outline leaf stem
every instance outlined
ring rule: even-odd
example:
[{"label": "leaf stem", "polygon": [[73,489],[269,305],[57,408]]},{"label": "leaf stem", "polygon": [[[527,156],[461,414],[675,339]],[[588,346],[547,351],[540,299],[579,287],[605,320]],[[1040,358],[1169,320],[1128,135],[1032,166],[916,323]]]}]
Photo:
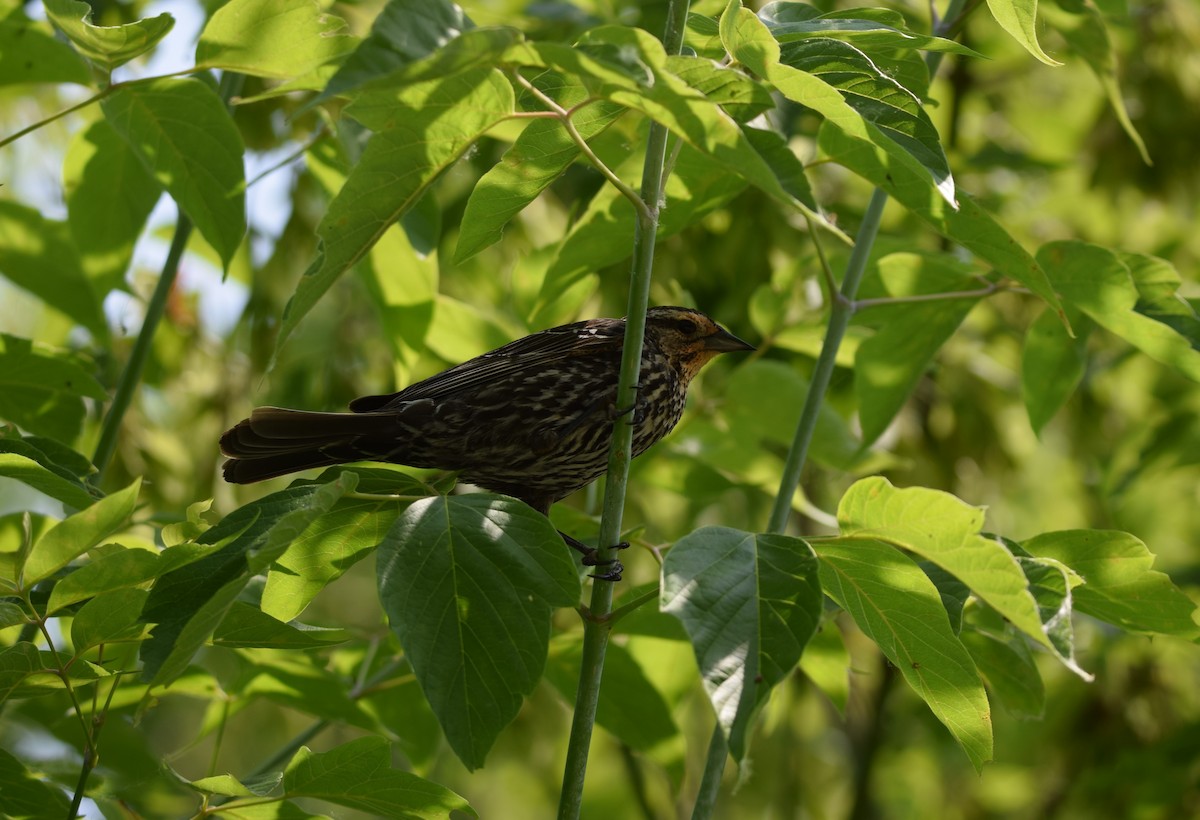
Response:
[{"label": "leaf stem", "polygon": [[718,721],[714,727],[703,774],[692,815],[693,820],[703,820],[712,816],[716,803],[728,753],[727,739]]},{"label": "leaf stem", "polygon": [[947,300],[982,298],[1002,291],[1006,291],[1011,289],[999,284],[995,284],[987,287],[975,290],[925,294],[917,294],[908,296],[859,299],[852,302],[851,307],[855,312],[873,307]]},{"label": "leaf stem", "polygon": [[575,109],[567,110],[518,72],[514,70],[511,77],[550,110],[549,113],[556,117],[563,125],[572,140],[592,165],[632,203],[639,216],[639,222],[653,220],[657,226],[657,213],[650,214],[650,204],[629,186],[596,155],[587,141],[579,132],[572,119],[572,113]]},{"label": "leaf stem", "polygon": [[[657,229],[668,133],[663,124],[652,122],[649,130],[640,197],[634,195],[638,217],[635,236],[617,400],[618,406],[632,406],[636,403]],[[581,667],[558,812],[558,820],[575,820],[580,815],[589,748],[597,711],[604,660],[612,626],[608,619],[612,611],[613,583],[600,580],[593,584],[590,609],[596,620],[585,619]],[[633,427],[618,418],[613,425],[599,541],[599,560],[613,559],[612,547],[620,538],[631,453]],[[663,43],[667,55],[680,53],[689,0],[670,0]],[[584,140],[576,139],[582,151],[591,153]],[[621,190],[620,180],[613,182]]]}]

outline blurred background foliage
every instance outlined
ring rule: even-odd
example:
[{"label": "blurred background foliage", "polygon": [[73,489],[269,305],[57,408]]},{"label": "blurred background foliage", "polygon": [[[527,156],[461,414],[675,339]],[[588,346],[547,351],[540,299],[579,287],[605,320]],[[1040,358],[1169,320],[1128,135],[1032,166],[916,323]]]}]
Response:
[{"label": "blurred background foliage", "polygon": [[[327,125],[295,97],[278,97],[235,109],[254,177],[312,144],[308,161],[288,162],[251,188],[249,239],[224,282],[212,251],[195,236],[106,484],[111,489],[145,475],[144,513],[158,523],[181,520],[188,505],[210,497],[222,513],[287,482],[235,488],[220,481],[217,436],[256,404],[337,410],[357,395],[389,391],[518,336],[565,320],[623,313],[629,260],[607,259],[550,304],[539,304],[538,291],[564,237],[603,185],[598,173],[578,165],[510,224],[502,241],[463,263],[453,263],[459,223],[473,182],[495,163],[516,131],[502,128],[441,179],[407,235],[332,288],[271,364],[275,334],[285,303],[314,254],[314,231],[329,196],[320,170]],[[720,806],[721,817],[1174,818],[1200,815],[1200,661],[1191,647],[1079,625],[1078,656],[1097,681],[1089,686],[1045,658],[1046,714],[1040,722],[995,713],[996,760],[978,777],[950,737],[844,616],[836,622],[845,639],[814,642],[804,664],[811,676],[833,669],[824,690],[798,671],[769,704],[737,795]],[[1063,409],[1035,435],[1020,395],[1021,341],[1043,306],[1031,296],[1002,292],[979,303],[940,353],[898,418],[869,452],[856,451],[852,357],[834,375],[829,418],[804,479],[802,533],[828,532],[828,514],[853,479],[880,470],[896,484],[935,487],[987,508],[990,529],[1018,539],[1056,528],[1126,529],[1148,543],[1162,569],[1195,594],[1200,578],[1200,395],[1194,384],[1106,333],[1089,336],[1084,380]],[[1148,166],[1118,123],[1099,80],[1054,25],[1038,25],[1043,47],[1065,66],[1036,63],[984,13],[971,15],[961,39],[989,60],[950,57],[929,90],[931,108],[960,188],[973,193],[1026,248],[1066,237],[1169,258],[1182,275],[1184,296],[1200,302],[1196,134],[1200,132],[1200,7],[1192,0],[1097,0],[1118,58],[1119,89],[1154,163]],[[627,521],[647,544],[666,544],[705,523],[762,529],[826,315],[815,252],[803,221],[749,188],[659,245],[651,303],[696,305],[760,348],[751,359],[718,359],[694,387],[685,420],[668,440],[634,464]],[[670,705],[683,733],[636,757],[601,729],[595,739],[584,816],[674,816],[670,794],[693,792],[712,723],[689,650],[657,615],[647,613],[618,638]],[[493,749],[487,768],[469,776],[447,748],[406,749],[415,770],[465,795],[484,817],[548,817],[557,799],[570,706],[545,683]],[[127,356],[166,246],[165,228],[143,235],[131,274],[105,301],[114,337],[98,340],[28,294],[0,279],[0,330],[77,351],[111,388]],[[106,764],[129,781],[152,776],[160,757],[196,777],[206,769],[223,704],[208,685],[183,683],[136,730],[116,720],[105,738]],[[563,37],[604,21],[662,30],[663,2],[482,0],[462,4],[478,24],[516,24],[531,37]],[[1,195],[63,219],[59,169],[70,140],[97,112],[84,110],[0,151]],[[277,692],[240,702],[224,730],[218,770],[250,771],[310,721]],[[865,183],[818,158],[812,121],[785,108],[782,126],[809,169],[820,202],[852,236],[870,192]],[[368,559],[323,593],[306,613],[308,623],[350,628],[358,637],[388,642]],[[97,24],[127,22],[167,9],[181,20],[160,51],[190,54],[190,36],[216,4],[95,2]],[[0,132],[9,133],[80,98],[66,86],[0,87]],[[876,253],[942,249],[939,238],[894,203],[888,207]],[[638,123],[627,116],[605,135],[598,150],[632,180],[640,167]],[[38,699],[6,712],[3,746],[40,719],[69,735],[58,699]],[[201,659],[229,693],[252,685],[254,665],[245,655],[212,648]],[[600,495],[591,489],[555,511],[574,531],[587,527]],[[374,2],[335,2],[329,7],[361,34],[378,8]],[[635,549],[625,562],[630,587],[657,575],[651,552]],[[416,696],[391,701],[396,721],[432,720]],[[190,802],[164,788],[156,816],[179,816]],[[927,8],[891,2],[917,30],[928,30]],[[1043,3],[1050,21],[1079,11],[1076,0]],[[90,453],[99,424],[93,411],[76,444]],[[851,330],[846,351],[869,334],[869,312]],[[0,517],[0,536],[18,537],[20,516]],[[834,271],[844,268],[844,250],[826,241]],[[702,0],[692,10],[715,15],[724,4]],[[348,664],[359,649],[335,651],[333,664]],[[338,727],[329,739],[347,740],[356,730]],[[835,682],[849,652],[850,680]],[[154,62],[127,70],[160,74]],[[243,97],[262,89],[250,79]]]}]

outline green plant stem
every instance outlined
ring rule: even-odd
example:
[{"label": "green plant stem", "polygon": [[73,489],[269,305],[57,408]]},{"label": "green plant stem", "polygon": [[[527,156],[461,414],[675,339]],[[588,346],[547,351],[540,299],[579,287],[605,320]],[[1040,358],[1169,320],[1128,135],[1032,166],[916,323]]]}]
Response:
[{"label": "green plant stem", "polygon": [[[616,406],[635,407],[660,205],[663,189],[668,130],[659,123],[651,123],[644,166],[636,232]],[[588,756],[597,710],[605,654],[612,626],[607,620],[612,608],[613,583],[599,580],[594,584],[589,608],[592,617],[585,618],[581,666],[558,812],[559,820],[574,820],[580,816]],[[622,416],[614,422],[599,539],[599,560],[613,560],[614,546],[620,538],[631,451],[633,429]],[[670,0],[663,42],[667,54],[680,53],[689,0]]]},{"label": "green plant stem", "polygon": [[791,509],[792,498],[798,486],[821,406],[835,366],[837,353],[854,309],[854,298],[863,275],[888,197],[882,189],[875,189],[867,206],[845,273],[840,290],[832,303],[828,326],[794,438],[786,460],[781,481],[768,524],[768,532],[779,533],[785,530]]},{"label": "green plant stem", "polygon": [[192,224],[180,209],[171,245],[154,291],[148,304],[143,322],[129,359],[122,374],[104,422],[93,460],[97,470],[93,480],[98,485],[115,450],[123,418],[129,407],[138,386],[151,349],[155,332],[164,314],[168,299],[176,278],[181,258],[192,230]]}]

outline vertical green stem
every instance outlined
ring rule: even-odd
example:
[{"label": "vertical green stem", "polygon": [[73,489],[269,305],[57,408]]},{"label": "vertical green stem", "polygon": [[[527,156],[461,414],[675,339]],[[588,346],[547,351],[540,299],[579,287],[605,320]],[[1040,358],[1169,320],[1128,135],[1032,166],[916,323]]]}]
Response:
[{"label": "vertical green stem", "polygon": [[111,404],[105,418],[93,461],[98,471],[93,481],[99,484],[108,463],[114,453],[123,418],[133,399],[152,346],[154,335],[164,313],[170,293],[175,281],[180,261],[192,229],[191,221],[180,211],[171,245],[154,291],[148,304],[143,322],[129,359],[123,371]]},{"label": "vertical green stem", "polygon": [[[649,133],[640,195],[647,208],[639,213],[635,236],[624,343],[618,389],[617,407],[634,406],[636,399],[660,204],[663,194],[667,131],[662,125],[652,122]],[[605,657],[611,626],[606,617],[612,609],[612,582],[599,580],[593,585],[589,617],[585,618],[582,661],[558,813],[559,820],[573,820],[580,816],[583,788]],[[613,556],[612,546],[620,540],[631,450],[633,428],[622,417],[615,421],[609,459],[599,540],[599,560],[610,560]],[[663,43],[668,54],[678,54],[681,48],[689,0],[671,0]]]},{"label": "vertical green stem", "polygon": [[782,533],[786,527],[794,494],[798,486],[821,406],[836,363],[836,357],[853,311],[853,302],[879,228],[880,220],[889,195],[881,189],[875,189],[865,211],[838,295],[833,299],[828,327],[814,371],[793,442],[787,457],[781,481],[768,524],[768,532]]},{"label": "vertical green stem", "polygon": [[711,817],[715,809],[722,777],[728,755],[728,746],[726,737],[719,723],[714,728],[706,760],[705,767],[692,815],[693,820]]}]

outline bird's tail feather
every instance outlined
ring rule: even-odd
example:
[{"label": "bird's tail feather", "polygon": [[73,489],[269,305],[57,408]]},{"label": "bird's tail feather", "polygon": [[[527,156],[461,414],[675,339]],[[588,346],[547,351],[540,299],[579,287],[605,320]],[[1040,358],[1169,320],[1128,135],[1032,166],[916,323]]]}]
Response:
[{"label": "bird's tail feather", "polygon": [[224,433],[220,441],[221,452],[229,458],[223,467],[224,478],[231,483],[251,483],[307,469],[379,457],[383,452],[396,449],[398,431],[396,414],[306,412],[273,407],[262,407],[254,410],[249,417]]}]

